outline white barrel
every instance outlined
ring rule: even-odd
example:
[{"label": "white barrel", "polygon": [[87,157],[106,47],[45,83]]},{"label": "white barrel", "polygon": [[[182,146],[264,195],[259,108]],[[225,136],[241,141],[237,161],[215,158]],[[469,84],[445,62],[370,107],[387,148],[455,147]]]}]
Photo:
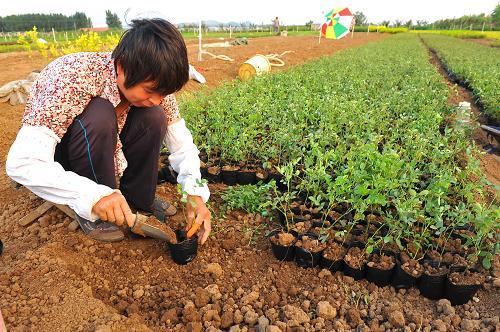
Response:
[{"label": "white barrel", "polygon": [[271,71],[271,64],[267,58],[267,57],[258,54],[249,59],[242,64],[239,69],[238,76],[243,80],[247,80],[254,76],[258,76]]}]

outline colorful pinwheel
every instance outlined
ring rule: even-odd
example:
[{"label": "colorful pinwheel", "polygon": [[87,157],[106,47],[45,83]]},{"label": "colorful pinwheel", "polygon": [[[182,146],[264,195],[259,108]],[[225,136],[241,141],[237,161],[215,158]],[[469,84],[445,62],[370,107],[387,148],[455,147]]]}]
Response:
[{"label": "colorful pinwheel", "polygon": [[321,35],[326,38],[335,39],[339,39],[343,37],[348,34],[351,27],[352,27],[354,16],[347,7],[343,7],[339,8],[336,8],[330,11],[325,15],[326,21],[321,27]]}]

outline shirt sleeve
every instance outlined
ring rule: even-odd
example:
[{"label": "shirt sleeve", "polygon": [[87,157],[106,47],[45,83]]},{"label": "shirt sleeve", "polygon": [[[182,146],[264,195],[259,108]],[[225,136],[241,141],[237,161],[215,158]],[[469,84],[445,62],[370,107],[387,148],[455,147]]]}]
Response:
[{"label": "shirt sleeve", "polygon": [[101,198],[112,194],[114,190],[106,186],[98,184],[91,180],[70,171],[65,171],[63,167],[54,160],[55,147],[60,140],[52,131],[44,127],[37,127],[24,125],[19,132],[8,154],[6,165],[6,174],[18,183],[23,185],[41,198],[54,203],[67,205],[71,208],[80,216],[88,220],[94,221],[99,217],[92,213],[92,208]]},{"label": "shirt sleeve", "polygon": [[184,118],[179,121],[168,125],[164,142],[169,150],[169,160],[172,167],[178,174],[177,181],[181,184],[183,191],[190,195],[197,196],[201,196],[204,202],[208,201],[210,194],[209,189],[207,185],[201,182],[199,151],[194,144],[192,136],[185,124]]},{"label": "shirt sleeve", "polygon": [[175,97],[172,93],[171,95],[167,95],[161,102],[160,104],[164,111],[167,119],[167,124],[173,123],[176,120],[180,118],[180,114],[177,102]]}]

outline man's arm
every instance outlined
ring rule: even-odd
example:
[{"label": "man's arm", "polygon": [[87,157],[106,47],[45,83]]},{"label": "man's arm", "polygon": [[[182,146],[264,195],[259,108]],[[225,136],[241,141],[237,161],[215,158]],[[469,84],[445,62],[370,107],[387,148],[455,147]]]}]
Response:
[{"label": "man's arm", "polygon": [[178,119],[168,125],[164,142],[170,153],[169,160],[172,167],[178,174],[177,181],[181,184],[183,191],[192,196],[200,196],[204,202],[208,201],[210,194],[209,190],[206,184],[200,184],[201,178],[199,152],[193,141],[192,135],[186,126],[184,119]]},{"label": "man's arm", "polygon": [[54,161],[55,148],[60,139],[48,128],[24,125],[19,132],[8,154],[6,165],[6,171],[8,176],[18,183],[23,185],[40,197],[54,203],[67,205],[83,218],[94,221],[98,216],[91,211],[93,207],[101,198],[113,194],[114,190],[106,186],[98,184],[73,172],[67,171],[58,163]]}]

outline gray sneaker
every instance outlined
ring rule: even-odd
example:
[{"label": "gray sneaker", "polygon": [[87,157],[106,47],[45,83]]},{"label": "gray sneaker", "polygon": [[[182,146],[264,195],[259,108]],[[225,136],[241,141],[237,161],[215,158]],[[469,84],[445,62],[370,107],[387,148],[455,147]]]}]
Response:
[{"label": "gray sneaker", "polygon": [[76,215],[76,219],[84,233],[91,238],[98,241],[103,242],[117,242],[123,240],[125,236],[122,230],[117,226],[111,223],[98,220],[94,222],[85,219],[75,214]]}]

